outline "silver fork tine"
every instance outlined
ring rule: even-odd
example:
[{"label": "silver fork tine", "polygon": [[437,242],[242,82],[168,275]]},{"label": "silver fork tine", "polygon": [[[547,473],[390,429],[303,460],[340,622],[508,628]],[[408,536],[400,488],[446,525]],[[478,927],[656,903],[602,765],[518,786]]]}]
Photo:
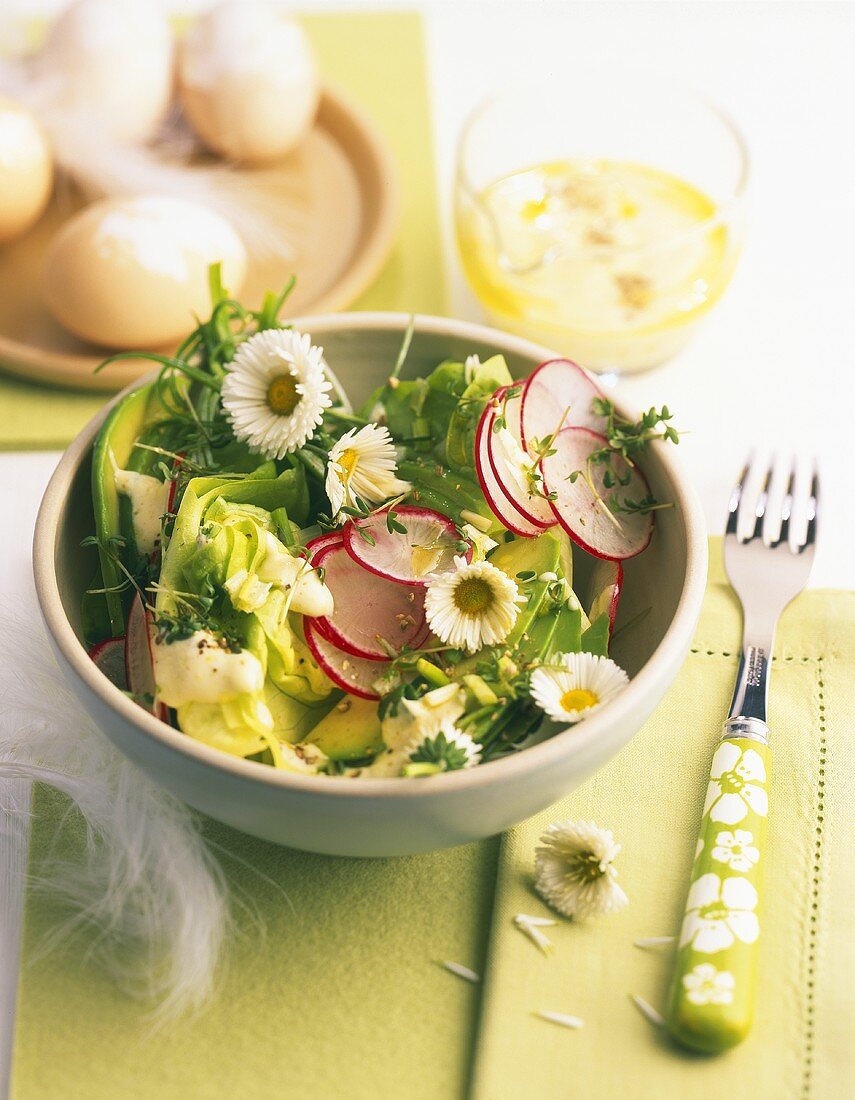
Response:
[{"label": "silver fork tine", "polygon": [[804,544],[799,547],[799,553],[814,546],[816,537],[819,507],[819,476],[815,466],[814,468],[811,484],[811,495],[808,502],[808,522],[806,536]]},{"label": "silver fork tine", "polygon": [[782,501],[782,516],[779,535],[775,541],[770,541],[770,548],[776,548],[782,544],[788,542],[791,517],[792,517],[795,480],[795,467],[793,463],[790,470],[787,486]]},{"label": "silver fork tine", "polygon": [[728,509],[728,518],[726,528],[726,535],[735,535],[737,530],[740,504],[749,472],[751,458],[750,456],[743,469],[739,479],[731,494]]},{"label": "silver fork tine", "polygon": [[759,494],[754,512],[755,520],[753,531],[746,541],[751,541],[762,536],[762,532],[768,499],[768,492],[774,461],[774,456],[772,461],[767,467],[766,473]]}]

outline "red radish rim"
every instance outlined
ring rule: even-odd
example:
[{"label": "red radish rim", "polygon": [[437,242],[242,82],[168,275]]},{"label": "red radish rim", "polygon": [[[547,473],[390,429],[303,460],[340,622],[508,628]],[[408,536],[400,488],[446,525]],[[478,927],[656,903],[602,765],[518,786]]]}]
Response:
[{"label": "red radish rim", "polygon": [[[141,596],[137,593],[128,612],[127,632],[125,638],[125,671],[128,690],[134,694],[133,677],[130,670],[130,648],[127,641],[131,637],[132,616],[138,607],[142,612],[150,666],[152,685],[156,688],[151,628],[153,618],[150,611],[143,605]],[[169,708],[155,698],[152,709],[137,701],[137,705],[169,725]]]},{"label": "red radish rim", "polygon": [[[558,363],[570,366],[592,389],[592,400],[594,396],[605,397],[588,372],[572,360],[560,357],[556,357],[545,361],[537,366],[528,377],[523,386],[520,401],[520,428],[522,445],[527,452],[528,442],[525,431],[525,403],[530,387],[540,373],[546,369]],[[586,423],[574,423],[571,416],[562,427],[572,426],[585,428],[589,430],[597,430]]]},{"label": "red radish rim", "polygon": [[[317,631],[325,640],[348,656],[376,663],[388,663],[389,658],[387,653],[380,654],[362,649],[343,635],[332,619],[325,616],[318,616],[304,619],[304,624],[311,621]],[[410,642],[406,643],[412,649],[419,649],[430,635],[430,628],[426,616]],[[328,556],[341,550],[347,553],[343,542],[323,548],[315,557],[313,564],[315,568],[321,567]],[[363,568],[361,563],[348,554],[348,558],[353,561],[359,568]],[[384,578],[389,584],[396,583]],[[419,587],[413,585],[407,587]]]},{"label": "red radish rim", "polygon": [[[556,515],[558,522],[572,540],[589,554],[598,559],[618,562],[628,560],[637,556],[648,547],[652,537],[655,520],[654,512],[649,513],[649,523],[646,537],[641,545],[630,553],[618,556],[606,554],[590,545],[563,517],[555,501],[550,501],[551,506]],[[583,432],[596,438],[597,442],[606,442],[606,437],[588,428],[570,425],[564,427],[561,431]],[[643,483],[649,495],[650,489],[649,482],[641,469],[636,465],[633,470]],[[547,482],[546,474],[541,461],[541,467],[545,489],[551,491]]]},{"label": "red radish rim", "polygon": [[380,700],[379,694],[354,688],[353,684],[347,683],[330,662],[329,658],[323,654],[318,644],[317,633],[322,640],[342,654],[343,659],[353,659],[353,655],[347,653],[341,650],[317,631],[315,619],[306,619],[303,624],[305,641],[316,662],[333,683],[348,694],[369,700]]},{"label": "red radish rim", "polygon": [[[496,410],[492,408],[492,416],[485,426],[487,459],[499,488],[510,505],[514,508],[531,524],[544,531],[555,525],[554,519],[550,522],[544,521],[535,516],[517,496],[513,494],[503,479],[494,456],[493,443],[494,437],[493,426],[496,415]],[[492,400],[501,400],[509,387],[502,387],[494,393]],[[491,405],[486,406],[490,409]]]},{"label": "red radish rim", "polygon": [[484,462],[487,455],[487,446],[484,440],[485,423],[493,411],[489,401],[480,417],[475,436],[475,466],[482,493],[488,506],[499,521],[509,530],[522,537],[534,537],[541,533],[543,529],[529,522],[516,506],[502,500],[503,493],[491,493],[485,471],[485,465],[493,474],[488,460]]},{"label": "red radish rim", "polygon": [[610,637],[614,628],[623,584],[624,572],[622,561],[617,561],[617,570],[615,580],[613,584],[612,598],[609,607]]},{"label": "red radish rim", "polygon": [[125,657],[126,651],[126,641],[125,634],[104,640],[92,646],[88,651],[88,655],[99,670],[115,686],[122,690],[122,685],[117,683],[108,675],[103,666],[101,659],[108,651],[121,649],[122,663],[125,679],[125,687],[127,687],[127,669]]},{"label": "red radish rim", "polygon": [[[407,579],[392,576],[355,552],[357,523],[350,519],[342,528],[342,542],[347,553],[365,570],[392,583],[416,587],[427,587],[431,577]],[[425,519],[432,519],[455,536],[455,541],[463,541],[467,543],[467,549],[463,555],[467,562],[471,562],[473,554],[472,544],[458,530],[452,519],[446,515],[435,510],[413,505],[400,505],[393,507],[396,515],[410,515]],[[387,507],[372,515],[382,516],[389,512]]]},{"label": "red radish rim", "polygon": [[322,551],[344,540],[340,529],[317,536],[308,542],[305,548],[308,553],[310,561]]}]

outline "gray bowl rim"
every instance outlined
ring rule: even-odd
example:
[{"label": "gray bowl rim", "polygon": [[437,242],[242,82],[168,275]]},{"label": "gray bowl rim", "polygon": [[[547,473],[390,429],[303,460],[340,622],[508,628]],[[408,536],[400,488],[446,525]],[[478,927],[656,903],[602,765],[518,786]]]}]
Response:
[{"label": "gray bowl rim", "polygon": [[[684,475],[672,448],[656,443],[657,455],[673,488],[675,512],[682,518],[687,544],[686,575],[676,611],[665,635],[642,669],[612,702],[577,726],[568,727],[542,742],[475,768],[443,773],[426,779],[395,777],[341,781],[292,773],[229,755],[188,737],[140,708],[95,667],[64,612],[54,565],[59,515],[77,470],[92,445],[98,429],[115,402],[157,375],[155,370],[120,392],[86,425],[64,453],[45,491],[36,521],[33,546],[33,563],[36,592],[43,617],[55,644],[75,675],[107,708],[167,749],[234,777],[321,798],[362,800],[368,798],[414,799],[475,790],[501,780],[512,781],[549,767],[573,754],[581,767],[602,757],[604,748],[613,742],[612,755],[628,740],[621,731],[637,704],[656,691],[657,683],[690,648],[706,584],[708,549],[703,511],[697,496]],[[291,318],[292,325],[321,339],[330,332],[384,330],[404,332],[414,315],[416,331],[492,345],[498,351],[542,361],[562,356],[548,348],[479,324],[423,314],[356,311]]]}]

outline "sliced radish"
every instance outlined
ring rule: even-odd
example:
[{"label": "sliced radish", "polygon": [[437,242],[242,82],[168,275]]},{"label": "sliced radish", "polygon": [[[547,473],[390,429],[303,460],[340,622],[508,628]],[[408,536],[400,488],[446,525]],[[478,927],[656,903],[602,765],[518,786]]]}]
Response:
[{"label": "sliced radish", "polygon": [[[398,522],[406,529],[406,533],[388,530],[386,510],[374,513],[368,519],[349,522],[343,529],[343,543],[348,554],[366,570],[387,580],[401,584],[424,587],[431,576],[453,570],[455,556],[472,557],[472,547],[467,542],[467,550],[461,555],[457,548],[462,538],[451,519],[439,512],[414,506],[396,506],[394,510]],[[370,537],[366,539],[359,531],[365,531]]]},{"label": "sliced radish", "polygon": [[127,678],[125,664],[125,636],[106,640],[94,646],[89,652],[90,657],[97,667],[114,685],[122,690],[127,690]]},{"label": "sliced radish", "polygon": [[603,613],[608,614],[610,627],[609,631],[610,637],[614,628],[623,581],[623,567],[621,562],[601,558],[593,568],[588,585],[588,598],[586,602],[588,617],[592,623]]},{"label": "sliced radish", "polygon": [[489,402],[482,413],[476,432],[475,447],[475,460],[478,479],[487,504],[496,517],[506,528],[523,537],[533,537],[542,533],[543,527],[530,521],[515,504],[510,501],[501,487],[489,460],[488,435],[495,411]]},{"label": "sliced radish", "polygon": [[323,550],[331,546],[342,544],[342,534],[341,529],[320,535],[309,541],[306,545],[310,562],[314,563],[314,559]]},{"label": "sliced radish", "polygon": [[388,662],[379,662],[358,657],[343,651],[321,634],[317,627],[317,620],[306,618],[303,623],[306,642],[315,660],[332,682],[349,694],[368,699],[375,700],[381,698],[373,689],[373,684],[389,667]]},{"label": "sliced radish", "polygon": [[[544,497],[531,492],[532,486],[526,475],[525,468],[530,462],[520,443],[520,397],[516,396],[505,402],[505,415],[507,427],[496,430],[495,425],[498,410],[488,406],[492,415],[485,420],[486,451],[489,463],[499,488],[508,502],[530,523],[544,530],[555,525],[555,517],[548,501]],[[507,387],[494,393],[494,399],[503,400]]]},{"label": "sliced radish", "polygon": [[605,427],[605,418],[594,412],[592,407],[593,399],[604,396],[587,373],[580,367],[568,359],[554,359],[541,364],[529,377],[522,391],[520,411],[521,439],[524,447],[529,450],[532,440],[541,440],[557,432],[563,426],[584,427],[601,433]]},{"label": "sliced radish", "polygon": [[324,569],[324,580],[333,595],[335,610],[332,618],[319,617],[311,621],[323,637],[348,654],[375,662],[388,660],[390,647],[398,653],[406,646],[417,648],[422,645],[430,634],[425,615],[425,587],[387,581],[364,568],[340,544],[330,546],[314,556],[313,564]]},{"label": "sliced radish", "polygon": [[140,706],[164,721],[168,721],[168,708],[163,704],[156,701],[151,706],[140,701],[144,697],[156,698],[156,686],[152,645],[152,635],[153,625],[151,613],[144,607],[141,597],[137,594],[132,603],[128,614],[125,647],[125,666],[128,689],[137,699]]},{"label": "sliced radish", "polygon": [[632,557],[644,550],[649,543],[653,527],[653,513],[641,514],[637,513],[614,515],[603,503],[617,490],[621,497],[640,500],[650,495],[650,490],[646,480],[637,467],[629,467],[617,454],[613,461],[613,471],[620,477],[629,478],[627,484],[608,489],[603,482],[605,466],[592,465],[591,476],[599,501],[582,475],[571,481],[570,476],[577,471],[586,471],[586,463],[591,452],[607,444],[605,437],[586,428],[570,427],[559,432],[552,444],[554,452],[541,461],[545,489],[557,495],[552,505],[559,522],[577,544],[598,558],[620,560]]}]

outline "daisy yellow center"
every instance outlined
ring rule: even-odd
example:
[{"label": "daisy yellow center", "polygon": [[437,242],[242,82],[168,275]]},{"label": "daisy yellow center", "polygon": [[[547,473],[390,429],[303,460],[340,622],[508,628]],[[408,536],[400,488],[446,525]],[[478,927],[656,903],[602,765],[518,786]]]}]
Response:
[{"label": "daisy yellow center", "polygon": [[272,412],[281,416],[288,416],[292,414],[301,400],[301,395],[297,390],[297,381],[292,374],[282,374],[273,378],[267,390],[267,403]]},{"label": "daisy yellow center", "polygon": [[337,461],[340,471],[339,476],[342,483],[346,483],[350,477],[357,462],[358,458],[356,450],[348,447],[339,457]]},{"label": "daisy yellow center", "polygon": [[599,702],[597,695],[586,689],[573,689],[564,693],[561,698],[560,703],[561,707],[567,711],[579,711],[590,708]]},{"label": "daisy yellow center", "polygon": [[466,614],[475,615],[482,613],[488,609],[494,601],[494,595],[491,585],[480,577],[471,577],[461,580],[454,589],[453,601],[457,609]]},{"label": "daisy yellow center", "polygon": [[565,876],[570,882],[593,882],[603,877],[604,873],[599,857],[591,852],[580,852],[567,869]]}]

